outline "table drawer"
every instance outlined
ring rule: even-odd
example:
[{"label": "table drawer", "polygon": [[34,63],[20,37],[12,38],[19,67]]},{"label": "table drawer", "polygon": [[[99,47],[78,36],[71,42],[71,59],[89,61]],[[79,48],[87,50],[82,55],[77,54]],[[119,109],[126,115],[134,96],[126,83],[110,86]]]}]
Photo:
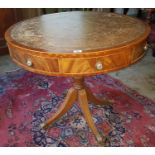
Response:
[{"label": "table drawer", "polygon": [[37,55],[27,54],[25,53],[27,52],[22,52],[17,49],[13,48],[9,50],[10,52],[10,54],[14,61],[26,69],[31,71],[35,71],[34,70],[38,72],[39,73],[45,72],[52,73],[58,73],[59,71],[58,59],[57,58],[43,57]]},{"label": "table drawer", "polygon": [[120,53],[109,55],[101,57],[90,58],[62,58],[60,62],[60,72],[66,73],[81,74],[79,73],[84,74],[98,73],[102,72],[103,73],[112,70],[116,70],[114,69],[120,68],[129,64],[129,62],[131,59],[130,55],[129,57],[129,52],[131,51],[127,51],[123,53],[125,54],[121,53],[123,52]]}]

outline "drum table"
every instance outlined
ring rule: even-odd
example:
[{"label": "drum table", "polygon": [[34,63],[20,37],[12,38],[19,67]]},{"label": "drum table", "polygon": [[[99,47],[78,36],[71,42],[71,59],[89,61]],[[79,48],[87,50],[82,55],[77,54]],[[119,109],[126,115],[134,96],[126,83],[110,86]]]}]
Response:
[{"label": "drum table", "polygon": [[150,30],[149,26],[137,19],[130,17],[113,13],[93,12],[79,12],[69,12],[57,13],[45,15],[22,21],[10,27],[5,34],[11,57],[15,63],[27,70],[37,73],[52,76],[64,76],[73,78],[73,87],[70,88],[67,95],[62,104],[55,114],[50,117],[45,123],[41,124],[41,127],[46,128],[52,123],[53,123],[68,111],[72,106],[75,100],[78,100],[86,121],[97,139],[97,141],[102,142],[103,138],[98,131],[93,121],[89,108],[88,101],[95,103],[93,104],[104,105],[110,103],[108,100],[102,100],[94,96],[84,82],[84,77],[94,75],[101,74],[120,69],[128,66],[143,57],[147,48],[146,40],[149,34]]}]

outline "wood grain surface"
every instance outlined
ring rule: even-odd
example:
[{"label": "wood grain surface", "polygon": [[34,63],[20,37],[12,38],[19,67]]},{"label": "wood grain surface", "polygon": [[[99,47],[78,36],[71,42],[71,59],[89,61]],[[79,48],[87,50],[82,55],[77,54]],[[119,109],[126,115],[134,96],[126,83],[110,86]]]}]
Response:
[{"label": "wood grain surface", "polygon": [[[64,76],[82,76],[100,74],[112,71],[126,67],[140,59],[145,53],[144,48],[146,44],[146,40],[150,32],[150,29],[148,25],[137,19],[126,16],[111,13],[95,12],[66,12],[64,13],[58,13],[46,15],[26,20],[18,23],[9,28],[5,35],[11,56],[14,61],[22,67],[30,71],[42,74]],[[27,65],[27,61],[31,61],[32,65]],[[98,63],[100,67],[98,69]]]}]

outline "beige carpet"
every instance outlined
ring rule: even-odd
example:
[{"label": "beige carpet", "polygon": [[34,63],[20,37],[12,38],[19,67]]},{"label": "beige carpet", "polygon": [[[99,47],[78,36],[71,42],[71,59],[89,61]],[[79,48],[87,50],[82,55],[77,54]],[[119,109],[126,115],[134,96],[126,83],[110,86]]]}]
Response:
[{"label": "beige carpet", "polygon": [[111,75],[116,78],[119,79],[128,86],[133,89],[137,91],[141,94],[148,97],[149,98],[155,101],[155,57],[152,57],[152,52],[153,51],[149,50],[146,55],[145,57],[135,64],[130,66],[130,67],[123,69],[119,71],[110,73],[110,75]]}]

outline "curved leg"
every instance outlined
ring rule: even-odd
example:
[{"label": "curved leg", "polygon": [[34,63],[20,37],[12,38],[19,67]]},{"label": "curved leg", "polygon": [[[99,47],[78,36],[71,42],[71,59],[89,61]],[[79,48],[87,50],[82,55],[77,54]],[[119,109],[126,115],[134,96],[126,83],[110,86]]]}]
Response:
[{"label": "curved leg", "polygon": [[89,108],[89,105],[88,104],[86,91],[83,89],[82,89],[78,91],[78,98],[80,105],[82,111],[87,122],[89,127],[90,127],[96,138],[98,142],[102,142],[102,138],[101,136],[97,130],[97,129],[92,118]]},{"label": "curved leg", "polygon": [[60,108],[59,108],[57,112],[44,123],[42,124],[41,125],[42,128],[46,128],[51,124],[53,123],[68,111],[72,106],[74,102],[77,98],[77,92],[74,88],[70,88],[66,97]]},{"label": "curved leg", "polygon": [[94,104],[101,105],[111,105],[113,102],[111,100],[107,100],[105,99],[101,100],[94,96],[90,89],[89,88],[85,86],[85,89],[87,94],[88,100],[94,103]]}]

